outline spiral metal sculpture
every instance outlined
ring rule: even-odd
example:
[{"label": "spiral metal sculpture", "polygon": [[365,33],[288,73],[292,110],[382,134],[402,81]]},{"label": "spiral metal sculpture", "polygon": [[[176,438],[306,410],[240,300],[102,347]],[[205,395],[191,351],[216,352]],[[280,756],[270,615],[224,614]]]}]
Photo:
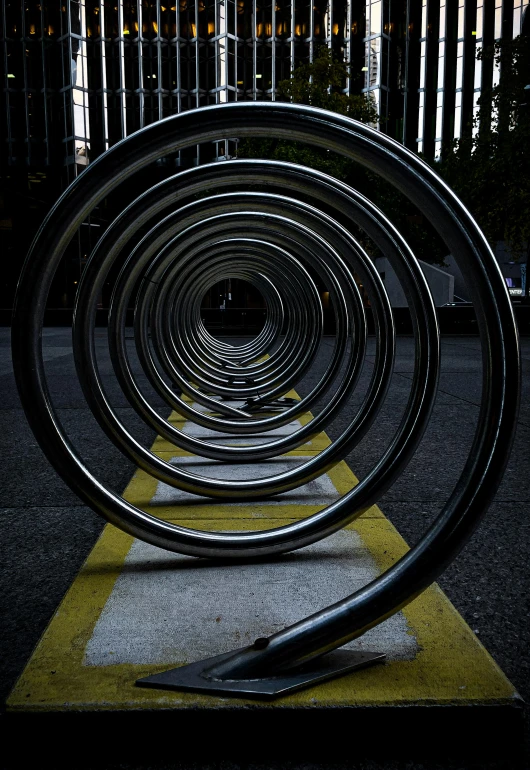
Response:
[{"label": "spiral metal sculpture", "polygon": [[[18,388],[30,425],[52,465],[83,501],[119,528],[153,545],[192,556],[233,559],[266,556],[304,547],[344,527],[377,501],[402,472],[424,435],[436,393],[439,365],[439,333],[434,305],[420,266],[404,239],[379,209],[352,188],[320,172],[289,163],[255,160],[222,161],[186,170],[149,189],[120,213],[97,243],[79,282],[73,324],[74,355],[79,379],[92,412],[107,436],[134,464],[165,484],[208,498],[252,500],[298,488],[328,471],[360,442],[374,422],[385,399],[393,369],[395,334],[390,304],[380,276],[355,235],[359,227],[387,257],[400,280],[409,303],[415,339],[415,371],[406,412],[393,439],[375,467],[341,499],[308,518],[265,531],[236,533],[197,531],[164,521],[132,505],[96,479],[77,455],[56,414],[47,388],[41,352],[41,329],[50,284],[73,233],[106,195],[153,161],[199,143],[239,137],[277,137],[296,140],[339,153],[367,167],[407,196],[432,223],[457,261],[472,294],[483,350],[483,394],[478,428],[464,471],[440,515],[418,544],[380,578],[340,602],[252,646],[186,668],[172,684],[235,692],[265,692],[258,683],[269,682],[268,694],[281,691],[286,682],[310,682],[333,675],[322,656],[348,642],[396,612],[433,582],[461,549],[482,517],[500,482],[512,442],[518,406],[519,382],[518,341],[511,303],[493,255],[475,222],[452,192],[420,158],[386,136],[365,125],[319,109],[279,103],[246,103],[209,107],[162,120],[128,137],[101,156],[71,185],[47,217],[32,246],[20,280],[13,323],[13,351]],[[317,436],[349,401],[361,374],[367,339],[365,311],[354,274],[360,276],[370,298],[375,326],[376,356],[371,379],[360,408],[340,437],[298,467],[269,477],[225,482],[165,461],[135,440],[109,403],[96,361],[94,335],[97,300],[108,277],[117,273],[108,320],[108,342],[116,378],[137,414],[160,436],[181,449],[209,460],[251,463],[281,456]],[[236,348],[212,336],[201,321],[201,301],[208,288],[227,276],[254,283],[266,301],[268,317],[260,334]],[[133,372],[125,340],[126,310],[133,301],[136,351],[150,385],[171,409],[206,429],[239,437],[266,433],[291,423],[326,395],[326,407],[296,432],[248,446],[223,444],[184,433],[151,406]],[[323,332],[323,313],[314,275],[332,291],[336,326],[334,348],[325,372],[310,393],[299,401],[284,398],[314,364]],[[172,686],[158,678],[154,686]]]}]

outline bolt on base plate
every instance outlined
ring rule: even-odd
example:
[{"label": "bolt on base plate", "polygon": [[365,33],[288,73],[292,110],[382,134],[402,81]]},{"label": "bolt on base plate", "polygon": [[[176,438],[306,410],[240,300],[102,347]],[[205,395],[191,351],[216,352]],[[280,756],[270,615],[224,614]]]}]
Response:
[{"label": "bolt on base plate", "polygon": [[299,690],[313,685],[383,661],[386,657],[384,653],[339,650],[331,652],[309,663],[284,672],[276,676],[245,680],[239,679],[208,679],[208,672],[213,666],[234,655],[233,651],[187,665],[175,668],[137,680],[136,686],[174,690],[187,690],[215,694],[230,694],[234,696],[272,698]]}]

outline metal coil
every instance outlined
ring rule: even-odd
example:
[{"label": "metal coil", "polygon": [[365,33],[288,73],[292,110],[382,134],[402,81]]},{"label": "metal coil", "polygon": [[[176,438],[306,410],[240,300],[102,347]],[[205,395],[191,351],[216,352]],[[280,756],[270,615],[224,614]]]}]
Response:
[{"label": "metal coil", "polygon": [[[278,103],[243,103],[204,108],[156,123],[125,139],[88,166],[51,211],[31,247],[19,285],[13,322],[14,363],[20,396],[33,431],[55,469],[88,505],[123,530],[154,545],[191,556],[241,558],[271,555],[302,547],[343,528],[377,501],[402,473],[424,435],[436,393],[439,369],[439,332],[435,308],[421,268],[406,242],[384,214],[354,189],[320,172],[289,163],[255,160],[223,161],[185,170],[147,190],[119,214],[96,244],[79,282],[73,324],[73,345],[78,376],[91,411],[109,438],[135,465],[166,484],[208,498],[251,501],[296,489],[325,473],[356,447],[376,420],[387,393],[394,365],[395,331],[391,308],[381,277],[356,236],[359,228],[387,257],[400,280],[409,304],[415,339],[415,370],[406,412],[395,435],[373,469],[341,499],[310,517],[269,530],[232,533],[193,530],[158,518],[132,505],[95,478],[77,455],[55,412],[45,379],[40,338],[50,284],[73,233],[106,195],[157,159],[194,145],[236,137],[277,137],[297,140],[345,155],[377,173],[403,193],[428,217],[456,258],[471,291],[484,353],[484,376],[481,415],[468,462],[442,513],[417,545],[389,571],[357,594],[271,638],[271,644],[240,664],[250,675],[293,659],[293,633],[296,638],[296,660],[308,660],[361,634],[406,604],[433,581],[460,550],[483,515],[501,479],[512,442],[518,405],[519,361],[517,334],[510,300],[490,248],[470,215],[438,176],[416,155],[368,126],[319,109]],[[158,435],[180,449],[213,461],[248,464],[279,457],[300,447],[326,429],[350,401],[361,374],[368,339],[365,309],[354,274],[360,277],[369,296],[374,319],[376,350],[372,374],[361,404],[340,436],[316,455],[282,473],[226,482],[165,461],[133,437],[109,402],[97,363],[93,335],[98,299],[105,283],[116,275],[108,321],[108,343],[115,376],[133,409]],[[210,286],[227,277],[245,279],[260,290],[268,308],[265,325],[256,337],[237,348],[212,335],[201,320],[201,300]],[[317,384],[300,400],[285,399],[316,363],[323,334],[323,313],[315,276],[331,290],[336,328],[333,351]],[[132,366],[125,338],[126,312],[133,302],[135,351],[150,386],[169,408],[206,430],[208,440],[181,431],[148,402]],[[277,431],[311,410],[324,397],[326,406],[295,432],[277,436]],[[215,439],[215,434],[234,437],[265,436],[259,444],[241,445]]]}]

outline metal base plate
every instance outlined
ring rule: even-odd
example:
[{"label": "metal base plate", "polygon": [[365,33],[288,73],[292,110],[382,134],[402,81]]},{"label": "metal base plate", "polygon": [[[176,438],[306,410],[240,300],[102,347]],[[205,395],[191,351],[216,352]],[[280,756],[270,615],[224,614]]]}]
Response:
[{"label": "metal base plate", "polygon": [[385,654],[381,653],[338,650],[331,652],[306,665],[278,675],[260,679],[246,680],[215,680],[206,678],[204,672],[216,664],[232,656],[234,651],[180,667],[171,669],[136,681],[137,686],[161,689],[189,690],[198,692],[224,694],[245,697],[274,698],[345,674],[385,660]]}]

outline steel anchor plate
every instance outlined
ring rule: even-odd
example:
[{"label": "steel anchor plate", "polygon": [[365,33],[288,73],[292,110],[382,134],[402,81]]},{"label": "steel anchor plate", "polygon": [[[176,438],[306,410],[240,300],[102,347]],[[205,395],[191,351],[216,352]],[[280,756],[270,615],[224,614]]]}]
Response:
[{"label": "steel anchor plate", "polygon": [[136,686],[173,690],[185,690],[215,694],[228,694],[245,697],[273,698],[296,691],[377,663],[385,660],[385,654],[365,651],[338,650],[329,653],[307,664],[282,673],[276,676],[248,680],[208,679],[207,673],[213,666],[232,656],[234,651],[169,670],[137,680]]}]

